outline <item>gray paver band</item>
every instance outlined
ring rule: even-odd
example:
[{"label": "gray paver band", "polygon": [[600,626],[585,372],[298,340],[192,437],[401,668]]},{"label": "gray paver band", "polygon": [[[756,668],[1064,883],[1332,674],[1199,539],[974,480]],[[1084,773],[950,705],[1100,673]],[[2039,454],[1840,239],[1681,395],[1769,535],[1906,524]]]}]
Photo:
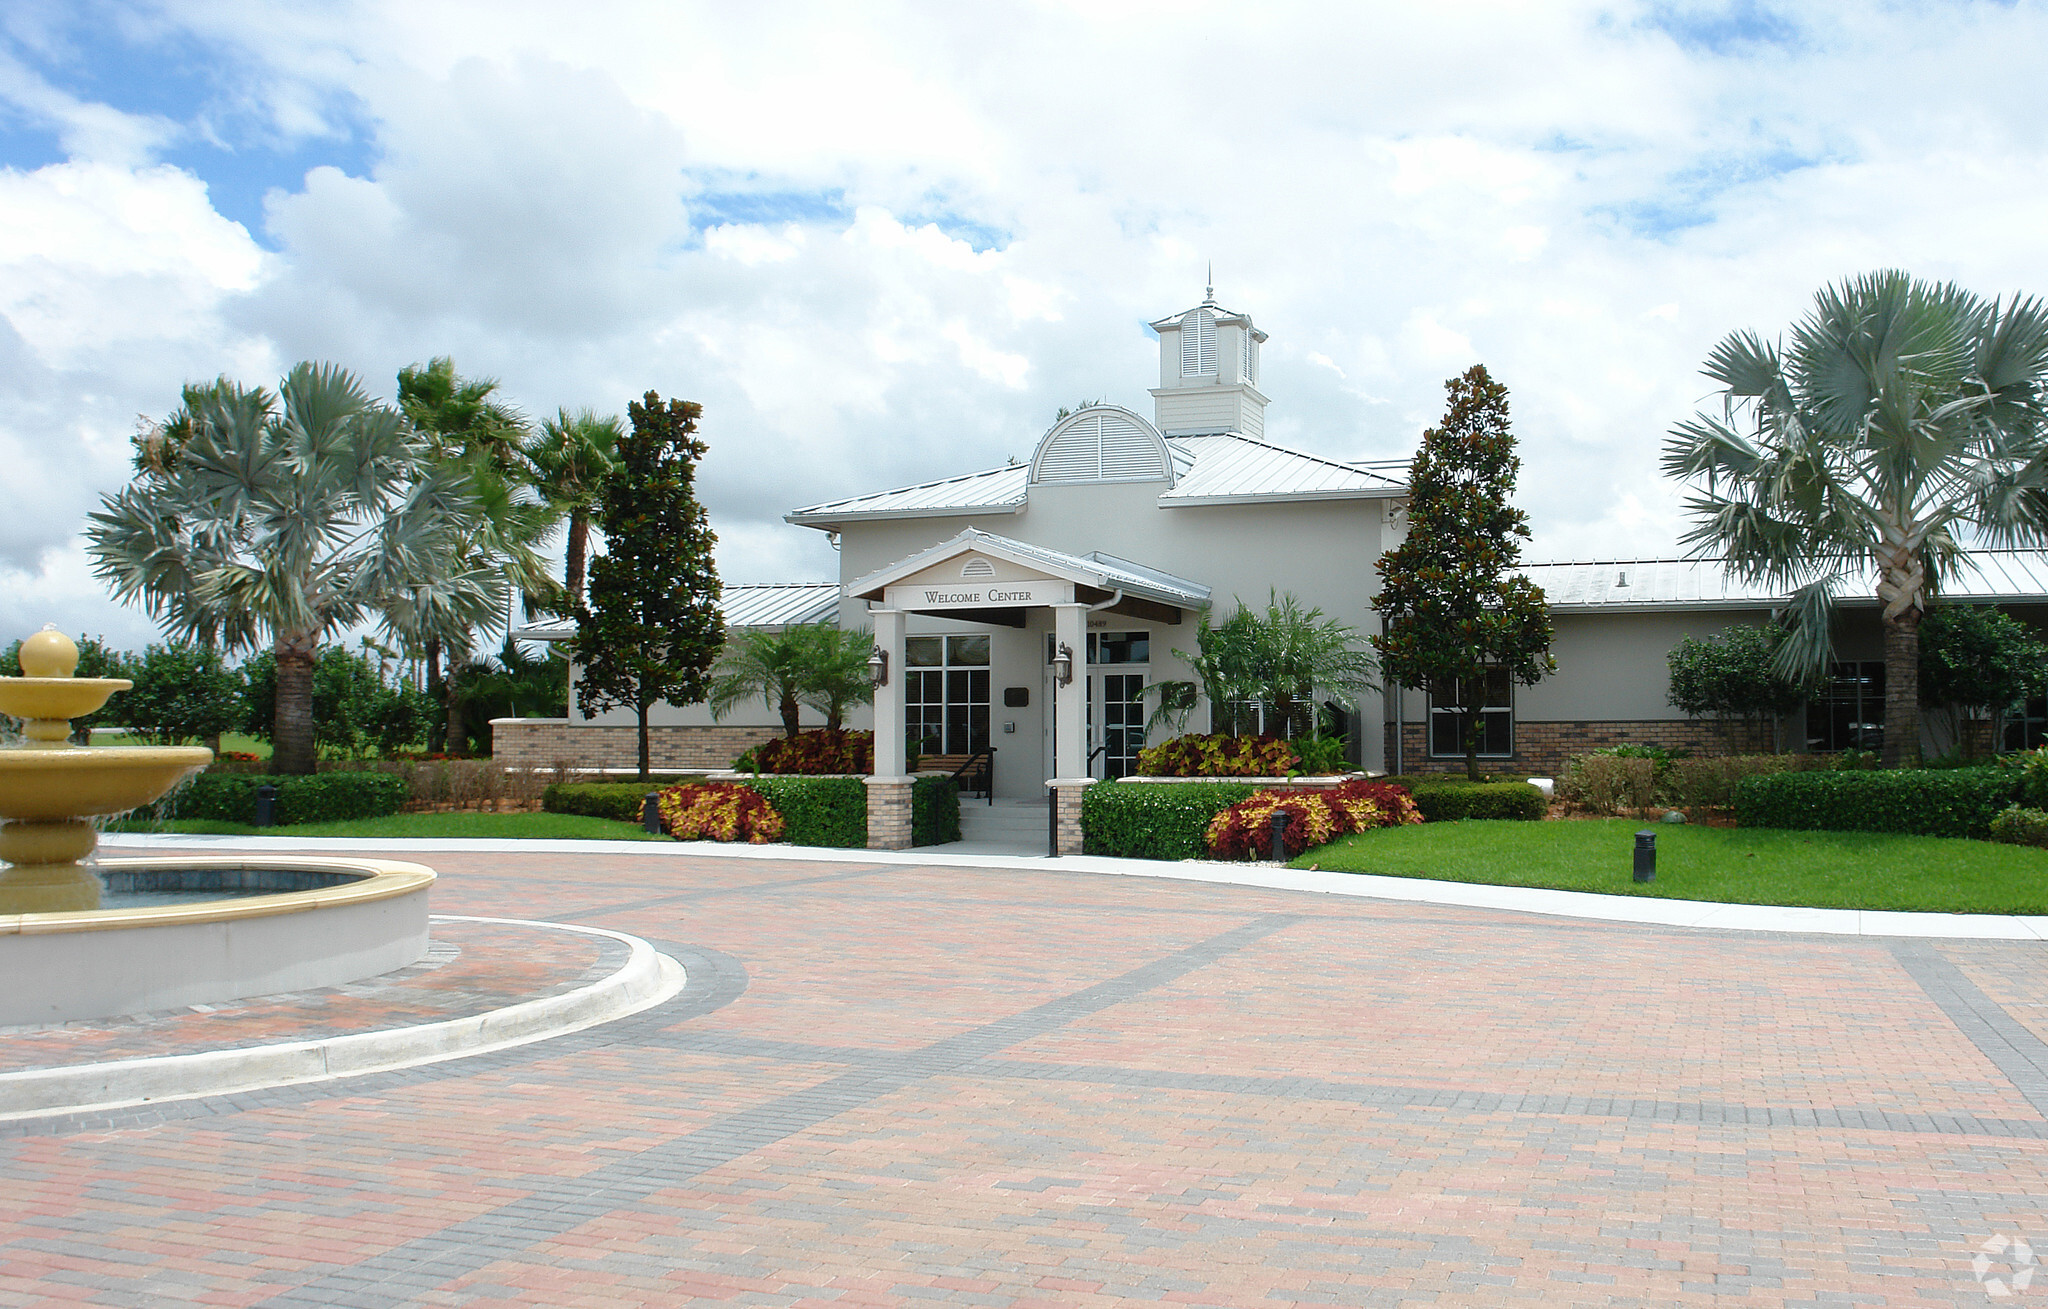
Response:
[{"label": "gray paver band", "polygon": [[1959,1029],[2037,1110],[2048,1116],[2048,1046],[2004,1010],[1934,946],[1926,941],[1901,941],[1890,948],[1902,968]]}]

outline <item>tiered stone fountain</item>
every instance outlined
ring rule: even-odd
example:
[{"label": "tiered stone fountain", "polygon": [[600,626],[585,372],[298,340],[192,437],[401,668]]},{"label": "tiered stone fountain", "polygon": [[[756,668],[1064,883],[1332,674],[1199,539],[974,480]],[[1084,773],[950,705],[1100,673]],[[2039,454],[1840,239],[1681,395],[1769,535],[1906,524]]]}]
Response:
[{"label": "tiered stone fountain", "polygon": [[199,747],[130,747],[94,749],[70,743],[70,720],[97,712],[115,692],[131,689],[130,680],[75,678],[79,652],[75,643],[50,626],[24,640],[19,655],[23,677],[0,678],[0,714],[25,720],[22,745],[0,753],[0,860],[12,866],[0,875],[0,913],[39,913],[98,909],[102,883],[83,862],[98,845],[91,817],[121,813],[160,798],[188,774],[212,762],[212,751]]},{"label": "tiered stone fountain", "polygon": [[[69,743],[70,720],[96,711],[130,681],[76,678],[77,646],[48,626],[22,643],[22,678],[0,678],[0,713],[25,721],[24,740],[0,755],[0,936],[0,1026],[98,1017],[334,985],[412,964],[427,951],[427,895],[434,873],[419,865],[357,859],[283,858],[160,858],[87,861],[98,845],[94,817],[117,814],[157,799],[213,757],[200,747],[83,747]],[[103,883],[134,893],[135,907],[101,908]],[[176,902],[150,904],[157,892]]]}]

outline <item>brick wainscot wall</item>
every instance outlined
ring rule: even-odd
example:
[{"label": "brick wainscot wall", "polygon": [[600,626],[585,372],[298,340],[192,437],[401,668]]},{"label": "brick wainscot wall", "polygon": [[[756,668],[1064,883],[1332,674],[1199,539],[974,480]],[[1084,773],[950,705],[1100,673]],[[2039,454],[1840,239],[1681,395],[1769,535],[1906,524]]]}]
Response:
[{"label": "brick wainscot wall", "polygon": [[[636,727],[574,725],[567,719],[492,719],[493,757],[502,766],[518,768],[551,768],[561,763],[585,769],[638,767],[638,740]],[[654,726],[649,731],[651,767],[669,771],[725,770],[744,751],[783,734],[778,727],[716,726]]]},{"label": "brick wainscot wall", "polygon": [[[1482,771],[1557,777],[1570,757],[1595,749],[1625,744],[1687,750],[1698,756],[1727,753],[1727,740],[1716,723],[1698,720],[1600,720],[1548,722],[1517,721],[1514,725],[1515,753],[1509,757],[1480,757]],[[1425,725],[1406,723],[1402,741],[1402,770],[1408,774],[1463,771],[1464,758],[1430,758]],[[1391,769],[1394,757],[1394,723],[1385,728],[1387,766]]]}]

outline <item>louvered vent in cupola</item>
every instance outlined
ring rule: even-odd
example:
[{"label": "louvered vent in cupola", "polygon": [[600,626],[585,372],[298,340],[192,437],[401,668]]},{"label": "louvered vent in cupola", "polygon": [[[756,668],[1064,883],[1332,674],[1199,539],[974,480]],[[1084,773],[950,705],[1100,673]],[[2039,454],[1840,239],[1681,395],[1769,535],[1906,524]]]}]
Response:
[{"label": "louvered vent in cupola", "polygon": [[1156,432],[1136,416],[1117,408],[1090,409],[1067,419],[1048,435],[1034,459],[1032,481],[1040,484],[1171,480],[1166,445]]},{"label": "louvered vent in cupola", "polygon": [[1257,349],[1252,330],[1247,326],[1239,334],[1241,349],[1240,376],[1247,384],[1257,385]]},{"label": "louvered vent in cupola", "polygon": [[1182,376],[1203,376],[1217,374],[1215,315],[1208,309],[1198,308],[1187,312],[1180,324],[1181,370]]},{"label": "louvered vent in cupola", "polygon": [[961,579],[993,579],[995,572],[993,565],[988,559],[980,557],[972,557],[964,563],[960,571]]}]

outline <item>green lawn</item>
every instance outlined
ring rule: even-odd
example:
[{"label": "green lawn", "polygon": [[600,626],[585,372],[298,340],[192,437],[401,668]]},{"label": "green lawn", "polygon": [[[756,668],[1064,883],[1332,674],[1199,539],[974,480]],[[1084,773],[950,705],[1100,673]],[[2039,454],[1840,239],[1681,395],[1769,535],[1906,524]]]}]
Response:
[{"label": "green lawn", "polygon": [[[1419,825],[1357,834],[1304,853],[1293,867],[1493,884],[1753,904],[1889,910],[2023,914],[2048,914],[2048,851],[1962,839],[1671,825],[1612,819],[1544,822],[1477,821]],[[1656,882],[1642,886],[1632,881],[1632,841],[1637,830],[1657,831]]]},{"label": "green lawn", "polygon": [[163,825],[110,826],[109,830],[143,832],[165,831],[190,834],[360,838],[366,840],[392,838],[506,839],[592,839],[628,841],[669,840],[666,836],[650,836],[637,825],[589,816],[543,813],[450,812],[446,813],[406,813],[381,818],[258,829],[249,825],[207,820],[175,820]]}]

